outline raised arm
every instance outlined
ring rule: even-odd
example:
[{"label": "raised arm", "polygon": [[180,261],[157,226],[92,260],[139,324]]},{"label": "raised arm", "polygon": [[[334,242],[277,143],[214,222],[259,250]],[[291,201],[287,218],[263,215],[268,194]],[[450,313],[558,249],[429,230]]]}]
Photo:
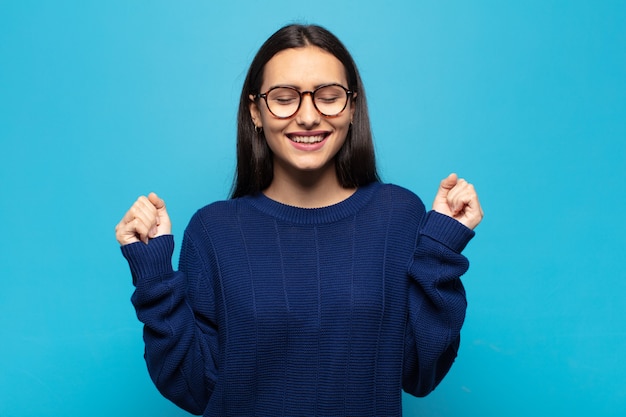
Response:
[{"label": "raised arm", "polygon": [[[201,281],[205,270],[191,240],[185,236],[181,250],[180,271],[174,271],[172,267],[172,257],[174,246],[170,220],[162,200],[152,193],[147,197],[140,197],[129,210],[116,228],[116,237],[122,245],[121,250],[129,264],[136,289],[131,299],[139,319],[144,325],[145,359],[150,376],[161,393],[180,407],[194,414],[202,414],[213,390],[216,375],[217,333],[209,305],[201,307],[200,311],[194,311],[194,297],[189,296],[189,288]],[[212,293],[203,294],[203,300],[210,298]]]},{"label": "raised arm", "polygon": [[460,278],[468,270],[469,262],[461,253],[474,234],[473,230],[483,218],[483,212],[473,186],[465,181],[457,178],[455,173],[442,180],[433,205],[433,210],[426,215],[421,227],[413,261],[409,268],[411,282],[409,298],[409,310],[405,341],[405,355],[403,377],[403,389],[416,396],[425,396],[437,386],[448,372],[456,357],[460,342],[460,332],[464,321],[467,304],[465,291]]}]

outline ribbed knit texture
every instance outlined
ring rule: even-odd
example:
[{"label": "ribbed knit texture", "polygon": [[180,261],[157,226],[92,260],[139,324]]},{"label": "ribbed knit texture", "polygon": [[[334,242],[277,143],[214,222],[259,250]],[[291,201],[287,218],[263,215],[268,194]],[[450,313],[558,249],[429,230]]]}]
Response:
[{"label": "ribbed knit texture", "polygon": [[261,195],[214,203],[198,211],[186,229],[180,255],[179,272],[172,269],[173,236],[163,236],[150,241],[123,246],[121,250],[129,262],[136,290],[131,299],[144,326],[146,361],[151,377],[162,394],[187,411],[206,416],[290,416],[401,416],[401,388],[421,397],[432,391],[447,373],[456,356],[466,307],[465,292],[459,278],[469,265],[460,253],[474,233],[449,217],[434,212],[426,213],[422,202],[412,193],[397,186],[375,183],[362,188],[340,204],[318,209],[305,209],[286,206]]}]

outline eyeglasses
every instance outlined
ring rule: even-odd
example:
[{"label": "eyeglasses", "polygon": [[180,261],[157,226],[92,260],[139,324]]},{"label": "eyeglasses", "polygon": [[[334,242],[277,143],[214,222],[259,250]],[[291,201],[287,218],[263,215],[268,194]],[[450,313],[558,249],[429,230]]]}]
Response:
[{"label": "eyeglasses", "polygon": [[286,119],[291,117],[297,113],[301,105],[303,96],[307,94],[311,96],[315,108],[322,116],[329,117],[336,117],[346,108],[349,97],[355,93],[338,84],[331,84],[318,87],[312,91],[300,91],[292,87],[282,86],[274,87],[264,93],[255,94],[255,99],[264,98],[268,109],[273,116],[279,119]]}]

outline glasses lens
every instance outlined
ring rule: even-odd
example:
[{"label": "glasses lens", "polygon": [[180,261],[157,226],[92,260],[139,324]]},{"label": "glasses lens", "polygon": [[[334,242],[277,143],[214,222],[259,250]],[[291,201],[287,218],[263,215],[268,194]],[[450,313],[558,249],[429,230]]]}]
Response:
[{"label": "glasses lens", "polygon": [[346,106],[348,96],[346,91],[341,86],[335,85],[331,85],[322,87],[315,91],[314,95],[315,105],[320,112],[327,116],[334,116],[342,112]]},{"label": "glasses lens", "polygon": [[268,92],[267,97],[267,104],[270,111],[277,117],[289,117],[295,113],[298,109],[300,101],[300,96],[299,92],[293,89],[284,87],[277,87]]}]

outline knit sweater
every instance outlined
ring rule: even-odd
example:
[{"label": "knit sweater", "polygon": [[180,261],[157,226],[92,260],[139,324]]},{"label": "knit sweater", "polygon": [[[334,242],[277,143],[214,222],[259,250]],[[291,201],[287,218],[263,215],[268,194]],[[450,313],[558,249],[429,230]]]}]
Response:
[{"label": "knit sweater", "polygon": [[173,237],[168,235],[123,246],[122,251],[129,263],[136,288],[132,298],[139,320],[144,323],[145,357],[150,376],[162,394],[187,411],[206,416],[309,416],[402,416],[401,389],[419,397],[431,392],[448,372],[457,354],[466,307],[465,293],[459,277],[468,269],[468,261],[460,253],[475,233],[455,220],[433,211],[427,213],[420,199],[408,190],[389,184],[374,183],[358,189],[351,197],[335,205],[314,209],[295,208],[274,201],[261,194],[213,203],[196,212],[184,233],[178,271],[172,270]]}]

